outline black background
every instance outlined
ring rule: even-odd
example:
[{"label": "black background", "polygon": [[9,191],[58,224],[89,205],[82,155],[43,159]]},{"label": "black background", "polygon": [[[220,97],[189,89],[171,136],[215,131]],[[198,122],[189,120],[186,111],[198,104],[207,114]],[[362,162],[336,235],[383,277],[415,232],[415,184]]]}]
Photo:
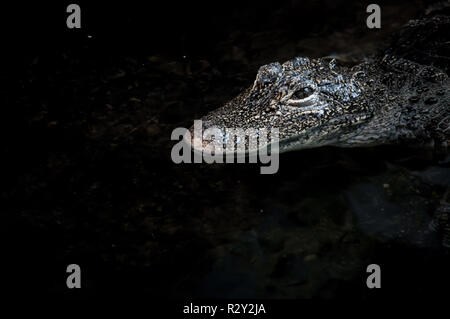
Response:
[{"label": "black background", "polygon": [[[3,280],[0,288],[10,292],[39,294],[46,292],[61,294],[95,295],[101,292],[144,293],[157,297],[174,297],[196,296],[196,274],[178,292],[176,288],[184,273],[201,273],[209,268],[208,250],[217,242],[191,228],[191,218],[204,219],[205,207],[215,205],[230,193],[225,188],[238,178],[247,186],[242,190],[252,189],[248,206],[256,209],[259,199],[276,191],[278,183],[300,171],[298,155],[287,155],[281,175],[265,178],[257,175],[257,168],[237,167],[217,169],[185,166],[181,171],[170,160],[170,131],[177,126],[189,126],[193,120],[231,98],[250,83],[259,65],[299,54],[319,56],[343,49],[339,45],[271,52],[274,31],[280,31],[285,43],[295,42],[304,37],[320,37],[336,31],[352,30],[354,39],[369,39],[377,49],[392,30],[416,15],[428,4],[414,1],[377,2],[389,6],[386,29],[369,31],[365,26],[367,3],[355,1],[149,1],[120,3],[81,1],[82,29],[66,29],[66,1],[55,3],[18,3],[2,5],[1,29],[2,39],[2,120],[3,176],[2,211],[5,217],[1,223]],[[449,295],[433,289],[448,267],[448,256],[441,252],[425,251],[408,246],[376,243],[370,246],[372,255],[389,269],[382,279],[390,283],[381,292],[369,291],[364,287],[365,271],[361,268],[359,278],[342,283],[333,282],[314,298],[399,298],[403,297],[440,298]],[[331,164],[310,178],[306,193],[332,192],[360,176],[377,174],[385,170],[385,157],[402,157],[409,150],[382,148],[377,150],[324,150],[306,152],[302,164],[323,160],[333,162],[343,154],[364,162],[363,168],[339,171]],[[109,110],[104,106],[112,101],[127,101],[132,95],[142,101],[152,87],[170,87],[176,96],[153,108],[151,103],[143,103],[128,110]],[[148,255],[140,250],[151,232],[144,225],[146,217],[160,214],[159,207],[168,214],[169,225],[182,225],[180,231],[166,232],[155,226],[156,239],[151,248],[159,252]],[[65,268],[70,262],[82,265],[85,291],[71,292],[65,288]],[[136,134],[121,136],[113,124],[106,124],[105,133],[93,136],[89,133],[91,126],[118,119],[138,127]],[[221,72],[221,76],[197,75],[194,70],[202,68],[199,61],[206,61]],[[194,75],[185,76],[157,66],[169,64],[192,67]],[[159,118],[160,129],[149,135],[138,124],[154,117]],[[254,34],[262,34],[263,52],[248,47],[246,42]],[[223,59],[233,51],[233,45],[240,47],[247,59]],[[127,214],[146,198],[151,204],[140,214]],[[220,212],[215,218],[245,224],[238,218]],[[210,103],[202,104],[202,94],[214,96]],[[332,176],[324,186],[318,178],[328,174]],[[127,76],[115,80],[114,75],[125,69]],[[127,87],[137,81],[142,84],[128,92]],[[123,230],[125,224],[131,224],[134,231]],[[146,80],[145,74],[154,72],[156,76]],[[149,56],[158,57],[157,62],[148,62]],[[110,150],[111,140],[120,145]],[[207,81],[206,90],[197,81]],[[91,185],[100,185],[100,190],[91,190]],[[226,186],[216,186],[216,181],[222,181]],[[188,83],[187,87],[179,87],[180,82]],[[114,91],[105,99],[108,90]]]}]

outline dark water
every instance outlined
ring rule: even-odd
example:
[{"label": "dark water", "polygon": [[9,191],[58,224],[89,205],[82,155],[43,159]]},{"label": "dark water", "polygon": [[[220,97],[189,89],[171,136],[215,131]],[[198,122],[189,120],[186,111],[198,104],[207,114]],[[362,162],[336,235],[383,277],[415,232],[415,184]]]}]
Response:
[{"label": "dark water", "polygon": [[[87,25],[78,31],[64,29],[64,18],[56,18],[58,7],[45,6],[48,19],[34,28],[17,29],[17,34],[7,36],[15,41],[9,62],[5,63],[6,97],[13,113],[6,118],[5,152],[2,232],[5,236],[2,262],[10,289],[65,293],[65,267],[72,262],[82,266],[84,292],[94,295],[104,292],[145,292],[152,296],[171,297],[358,298],[445,298],[449,285],[449,255],[428,226],[434,211],[450,180],[450,167],[441,164],[427,151],[396,147],[357,149],[326,148],[281,154],[279,172],[274,175],[259,175],[259,166],[252,164],[174,164],[169,156],[173,144],[169,136],[175,127],[190,127],[194,120],[221,105],[252,83],[256,71],[260,65],[299,56],[317,57],[332,54],[351,61],[376,52],[392,32],[411,18],[417,17],[427,4],[421,2],[397,1],[382,5],[382,29],[370,30],[365,27],[366,3],[335,1],[252,2],[244,4],[237,2],[111,6],[86,5],[82,10]],[[377,292],[366,288],[366,266],[373,263],[382,267],[383,288]]]}]

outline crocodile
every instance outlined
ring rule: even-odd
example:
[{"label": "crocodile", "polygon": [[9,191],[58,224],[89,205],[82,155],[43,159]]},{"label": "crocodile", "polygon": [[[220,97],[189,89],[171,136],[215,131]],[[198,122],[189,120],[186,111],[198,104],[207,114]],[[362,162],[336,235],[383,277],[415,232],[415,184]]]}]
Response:
[{"label": "crocodile", "polygon": [[[315,59],[297,57],[283,63],[275,62],[260,67],[253,84],[236,97],[218,109],[202,117],[203,130],[213,127],[223,131],[227,128],[277,128],[279,132],[279,151],[283,152],[324,146],[351,147],[367,147],[385,144],[397,144],[432,145],[441,152],[446,152],[450,138],[450,99],[449,56],[449,45],[450,17],[446,15],[435,15],[408,22],[393,38],[392,43],[381,53],[377,53],[358,64],[349,66],[336,59],[327,57]],[[450,247],[450,230],[449,225],[450,205],[442,205],[436,220],[446,232],[445,245]],[[271,140],[251,150],[252,145],[246,145],[245,153],[271,146]],[[196,150],[205,152],[205,141]]]},{"label": "crocodile", "polygon": [[[260,67],[253,84],[225,105],[202,118],[204,129],[214,127],[221,129],[228,128],[279,128],[279,152],[318,147],[328,145],[342,147],[357,147],[401,143],[421,143],[434,142],[437,147],[445,149],[450,138],[450,81],[445,69],[417,62],[396,54],[395,50],[388,49],[385,54],[373,58],[351,67],[340,64],[338,60],[327,58],[311,59],[304,57],[298,57],[283,63],[275,62]],[[415,30],[419,27],[428,29],[450,27],[450,18],[446,16],[437,16],[423,21],[411,20],[405,28]],[[247,145],[246,152],[251,152],[251,145]],[[260,144],[258,148],[267,147]]]}]

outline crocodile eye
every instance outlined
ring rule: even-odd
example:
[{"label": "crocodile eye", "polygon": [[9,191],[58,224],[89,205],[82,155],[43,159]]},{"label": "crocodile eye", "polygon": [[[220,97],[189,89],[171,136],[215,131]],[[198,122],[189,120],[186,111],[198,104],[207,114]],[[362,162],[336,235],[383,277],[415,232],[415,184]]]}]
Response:
[{"label": "crocodile eye", "polygon": [[306,86],[297,90],[291,94],[287,96],[285,100],[286,104],[293,106],[308,106],[314,104],[316,100],[315,91],[312,87],[308,86]]},{"label": "crocodile eye", "polygon": [[304,87],[296,91],[291,95],[291,99],[296,100],[300,100],[304,99],[308,97],[312,94],[314,93],[314,89],[310,87]]}]

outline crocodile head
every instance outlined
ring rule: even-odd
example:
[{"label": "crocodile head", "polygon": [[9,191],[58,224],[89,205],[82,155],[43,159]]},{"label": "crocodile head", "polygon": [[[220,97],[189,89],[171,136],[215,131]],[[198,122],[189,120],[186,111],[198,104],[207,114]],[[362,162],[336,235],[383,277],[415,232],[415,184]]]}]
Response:
[{"label": "crocodile head", "polygon": [[[296,58],[283,63],[272,63],[261,67],[252,86],[222,107],[202,117],[203,129],[214,127],[224,133],[226,128],[259,129],[264,128],[269,131],[275,128],[279,130],[279,148],[281,152],[297,149],[310,148],[337,143],[338,136],[353,130],[370,118],[370,107],[362,103],[361,96],[366,88],[360,80],[364,75],[362,71],[356,71],[347,67],[335,65],[337,61],[324,58],[318,59]],[[201,143],[197,143],[204,151],[209,142],[203,139]],[[270,139],[266,144],[258,143],[258,148],[265,147],[270,143]],[[246,151],[253,151],[250,145],[246,145]],[[225,142],[221,138],[220,143]]]}]

